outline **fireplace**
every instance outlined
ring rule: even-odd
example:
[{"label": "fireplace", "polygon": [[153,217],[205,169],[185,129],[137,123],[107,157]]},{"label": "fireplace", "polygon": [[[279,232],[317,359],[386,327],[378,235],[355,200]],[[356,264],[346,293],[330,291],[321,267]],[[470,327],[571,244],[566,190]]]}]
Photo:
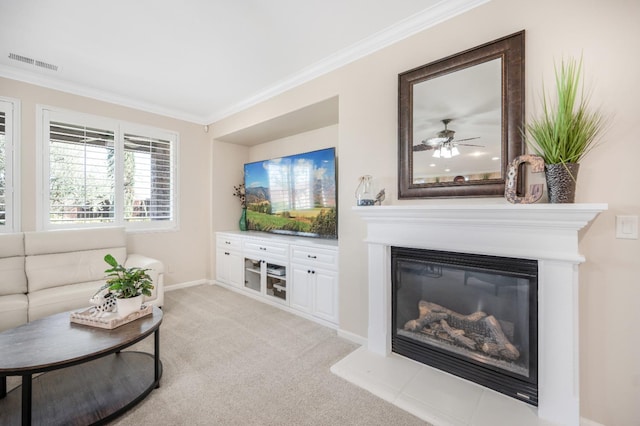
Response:
[{"label": "fireplace", "polygon": [[[578,331],[578,265],[586,260],[579,252],[577,233],[601,212],[607,209],[607,204],[543,204],[513,205],[500,200],[479,203],[470,202],[360,207],[352,208],[366,223],[368,307],[368,331],[365,345],[332,367],[332,371],[432,423],[474,424],[473,418],[512,415],[513,423],[538,424],[538,419],[558,424],[579,426],[580,422]],[[532,400],[511,398],[494,391],[487,385],[479,385],[392,352],[392,340],[394,332],[392,309],[392,247],[532,260],[537,263],[537,276],[514,277],[528,280],[530,286],[537,285],[537,310],[529,304],[529,311],[537,311],[537,330],[529,330],[529,381],[537,375],[537,408],[533,405],[535,394],[524,393]],[[500,282],[514,278],[512,272],[498,272],[498,278],[492,278],[468,265],[461,268],[469,272],[466,287],[485,288],[487,294],[505,295],[507,288]],[[438,265],[426,265],[425,270],[439,275]],[[459,315],[470,315],[462,307],[446,306],[450,310],[460,310]],[[487,312],[479,308],[499,321],[508,322],[500,314]],[[419,300],[412,300],[418,307],[411,315],[419,319]],[[505,375],[519,378],[526,375],[507,371]],[[512,343],[520,351],[523,342],[516,340]],[[513,325],[524,331],[527,326]],[[536,292],[529,287],[529,296]],[[495,366],[483,366],[491,371]]]},{"label": "fireplace", "polygon": [[392,350],[399,354],[482,385],[515,398],[537,406],[538,400],[537,375],[537,261],[533,260],[398,247],[391,247],[392,303]]}]

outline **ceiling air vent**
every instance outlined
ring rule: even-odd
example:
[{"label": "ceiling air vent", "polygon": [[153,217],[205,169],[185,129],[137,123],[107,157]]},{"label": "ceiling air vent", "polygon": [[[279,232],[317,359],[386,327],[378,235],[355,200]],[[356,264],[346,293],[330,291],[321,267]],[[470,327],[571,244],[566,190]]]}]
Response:
[{"label": "ceiling air vent", "polygon": [[37,66],[48,69],[53,71],[57,71],[59,66],[51,64],[42,61],[36,60],[35,62],[35,66]]},{"label": "ceiling air vent", "polygon": [[49,63],[24,56],[13,53],[9,53],[9,59],[15,60],[21,62],[54,71],[58,71],[58,66]]},{"label": "ceiling air vent", "polygon": [[32,65],[35,63],[34,59],[30,58],[20,55],[13,53],[9,53],[9,59],[11,59],[26,63]]}]

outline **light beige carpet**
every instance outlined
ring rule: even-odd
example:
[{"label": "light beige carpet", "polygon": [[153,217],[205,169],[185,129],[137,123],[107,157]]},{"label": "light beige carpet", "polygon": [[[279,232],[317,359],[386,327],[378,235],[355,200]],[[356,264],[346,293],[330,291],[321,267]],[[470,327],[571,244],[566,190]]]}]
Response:
[{"label": "light beige carpet", "polygon": [[[112,425],[154,424],[159,425],[426,425],[421,420],[332,374],[329,368],[358,346],[337,336],[335,331],[294,315],[217,286],[203,285],[165,293],[164,319],[161,328],[161,354],[164,370],[160,388],[155,390],[135,408],[114,421]],[[153,339],[149,338],[135,347],[151,351]]]}]

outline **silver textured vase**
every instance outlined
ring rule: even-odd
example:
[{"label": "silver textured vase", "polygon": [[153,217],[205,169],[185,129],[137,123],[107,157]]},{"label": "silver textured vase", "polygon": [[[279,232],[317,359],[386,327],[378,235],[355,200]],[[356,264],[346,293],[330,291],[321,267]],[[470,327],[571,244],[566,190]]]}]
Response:
[{"label": "silver textured vase", "polygon": [[566,163],[564,164],[549,164],[545,165],[545,172],[549,203],[573,203],[575,200],[575,189],[580,163]]}]

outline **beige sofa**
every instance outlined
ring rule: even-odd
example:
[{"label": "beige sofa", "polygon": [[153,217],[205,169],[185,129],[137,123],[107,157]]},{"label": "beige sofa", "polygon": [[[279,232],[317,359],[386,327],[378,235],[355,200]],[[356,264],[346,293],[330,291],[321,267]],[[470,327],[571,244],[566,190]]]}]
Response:
[{"label": "beige sofa", "polygon": [[162,262],[140,255],[127,253],[125,229],[121,227],[0,234],[0,331],[8,329],[51,314],[89,306],[89,299],[105,282],[105,270],[109,267],[104,261],[104,257],[108,252],[126,267],[136,266],[148,269],[155,288],[151,297],[146,297],[145,302],[161,307],[164,299],[163,276],[164,268]]}]

